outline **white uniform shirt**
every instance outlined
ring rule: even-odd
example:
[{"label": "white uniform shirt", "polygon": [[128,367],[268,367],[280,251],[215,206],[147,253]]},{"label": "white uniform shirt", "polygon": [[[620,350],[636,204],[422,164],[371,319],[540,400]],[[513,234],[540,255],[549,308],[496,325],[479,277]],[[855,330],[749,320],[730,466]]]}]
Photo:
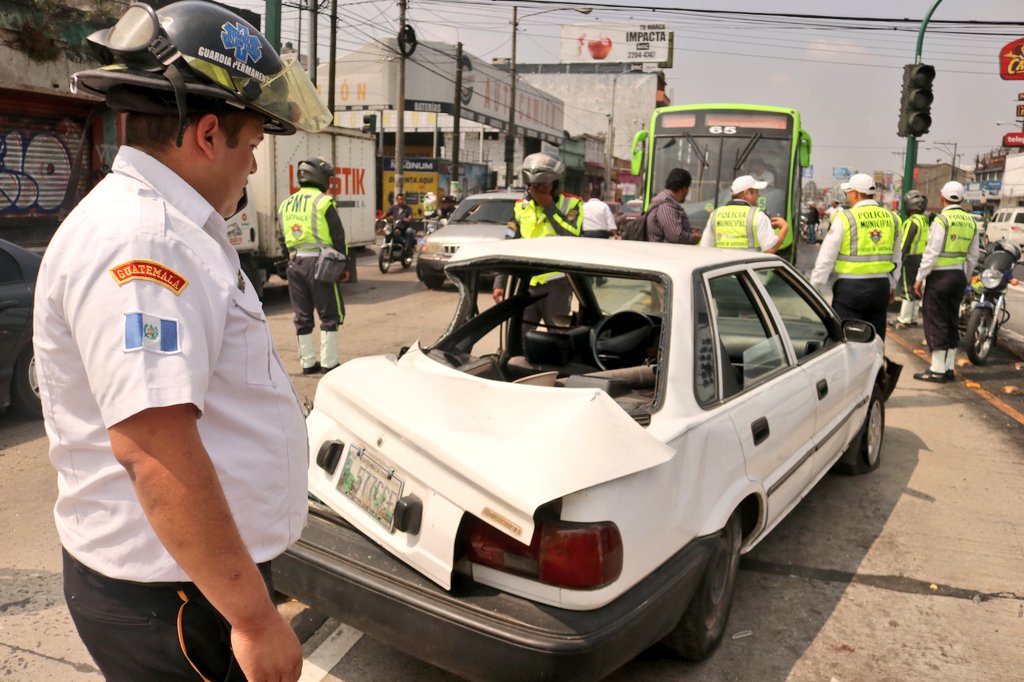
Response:
[{"label": "white uniform shirt", "polygon": [[583,206],[583,212],[584,216],[583,221],[582,231],[601,230],[615,230],[616,228],[614,217],[609,206],[601,200],[595,197],[586,201]]},{"label": "white uniform shirt", "polygon": [[[754,229],[762,252],[766,252],[774,247],[779,241],[777,234],[771,224],[771,219],[761,210],[757,210],[754,221]],[[711,229],[704,229],[698,247],[716,247],[715,230]],[[727,205],[742,205],[751,206],[747,201],[733,199]],[[710,216],[708,222],[710,226]]]},{"label": "white uniform shirt", "polygon": [[[923,282],[935,268],[935,264],[945,245],[946,235],[946,228],[936,219],[931,222],[925,248],[916,279]],[[962,269],[969,280],[980,257],[979,238],[979,232],[976,231],[968,250]],[[960,204],[950,204],[943,208],[942,212],[952,209],[961,209]],[[955,269],[948,266],[940,269]]]},{"label": "white uniform shirt", "polygon": [[[810,279],[812,285],[824,293],[840,251],[847,226],[846,222],[842,219],[843,212],[837,209],[833,215],[829,229],[821,244],[818,254]],[[894,265],[894,270],[884,275],[890,280],[890,290],[895,289],[896,284],[899,280],[902,264],[901,237],[900,227],[896,231],[892,258]],[[856,203],[853,207],[879,205],[877,201],[869,198]]]},{"label": "white uniform shirt", "polygon": [[195,190],[153,157],[133,148],[121,147],[110,172],[65,220],[48,246],[38,277],[34,317],[36,363],[52,463],[58,471],[57,528],[62,545],[80,562],[111,578],[144,582],[189,580],[162,545],[144,515],[127,473],[112,454],[107,429],[144,409],[191,403],[203,413],[196,425],[215,468],[242,538],[256,563],[272,559],[298,538],[306,518],[308,443],[299,401],[274,347],[260,301],[240,269],[239,258],[227,239],[225,222]]}]

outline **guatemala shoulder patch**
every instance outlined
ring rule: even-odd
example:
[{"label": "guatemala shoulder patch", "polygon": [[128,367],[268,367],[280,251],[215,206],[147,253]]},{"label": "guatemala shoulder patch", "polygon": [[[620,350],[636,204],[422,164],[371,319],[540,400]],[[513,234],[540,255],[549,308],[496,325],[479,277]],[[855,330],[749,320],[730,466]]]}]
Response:
[{"label": "guatemala shoulder patch", "polygon": [[144,350],[167,354],[180,353],[180,327],[176,320],[160,318],[143,313],[125,313],[124,348],[125,352]]},{"label": "guatemala shoulder patch", "polygon": [[189,281],[173,270],[158,262],[141,259],[135,259],[112,267],[109,271],[119,286],[133,280],[142,280],[156,283],[167,288],[178,296],[188,286]]}]

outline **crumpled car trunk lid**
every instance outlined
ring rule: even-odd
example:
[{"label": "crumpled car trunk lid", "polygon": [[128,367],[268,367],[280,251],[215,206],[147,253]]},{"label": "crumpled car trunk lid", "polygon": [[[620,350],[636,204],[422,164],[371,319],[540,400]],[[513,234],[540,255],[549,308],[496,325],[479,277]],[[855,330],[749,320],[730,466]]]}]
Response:
[{"label": "crumpled car trunk lid", "polygon": [[[463,511],[475,515],[519,541],[528,544],[534,531],[534,512],[545,502],[667,462],[674,451],[655,439],[601,390],[552,388],[506,383],[473,377],[444,366],[414,348],[397,361],[393,356],[372,356],[351,361],[322,378],[308,422],[311,448],[310,492],[386,548],[440,584],[449,588],[458,526]],[[314,462],[322,441],[333,438],[347,439],[410,482],[408,491],[429,502],[423,506],[450,511],[432,515],[426,510],[418,539],[386,529],[355,506],[338,488],[338,473],[329,475]]]}]

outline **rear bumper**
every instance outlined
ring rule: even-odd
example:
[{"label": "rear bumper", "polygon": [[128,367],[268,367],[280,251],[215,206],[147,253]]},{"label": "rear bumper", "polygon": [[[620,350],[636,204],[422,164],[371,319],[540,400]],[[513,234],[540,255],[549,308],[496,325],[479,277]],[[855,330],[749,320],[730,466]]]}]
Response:
[{"label": "rear bumper", "polygon": [[311,508],[310,521],[299,542],[273,563],[276,588],[404,652],[469,679],[503,680],[596,679],[609,674],[670,632],[682,614],[700,578],[709,555],[712,537],[700,538],[684,548],[642,582],[613,603],[595,611],[571,611],[543,605],[476,584],[457,575],[450,592],[444,590],[382,549],[332,513]]}]

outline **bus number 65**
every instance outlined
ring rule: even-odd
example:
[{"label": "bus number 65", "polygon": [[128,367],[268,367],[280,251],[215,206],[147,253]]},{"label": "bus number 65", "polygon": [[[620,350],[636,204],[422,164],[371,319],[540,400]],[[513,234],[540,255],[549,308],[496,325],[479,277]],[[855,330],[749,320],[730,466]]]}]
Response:
[{"label": "bus number 65", "polygon": [[725,126],[715,125],[708,128],[710,134],[723,134],[730,135],[735,134],[737,130],[736,126]]}]

